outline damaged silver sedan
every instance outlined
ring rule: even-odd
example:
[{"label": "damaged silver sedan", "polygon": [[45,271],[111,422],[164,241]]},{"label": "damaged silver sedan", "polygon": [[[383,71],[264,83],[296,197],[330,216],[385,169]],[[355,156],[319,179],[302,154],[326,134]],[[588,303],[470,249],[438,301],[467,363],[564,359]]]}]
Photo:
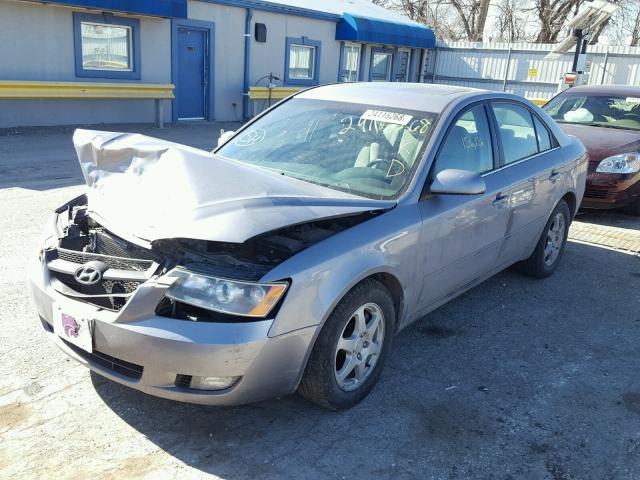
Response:
[{"label": "damaged silver sedan", "polygon": [[88,188],[85,194],[58,208],[47,227],[43,246],[30,274],[31,291],[44,328],[62,351],[101,375],[149,394],[181,401],[217,405],[241,404],[297,391],[316,404],[332,409],[349,408],[366,396],[378,380],[397,331],[513,263],[537,278],[552,274],[561,259],[569,225],[584,194],[587,159],[582,143],[565,135],[543,111],[517,96],[447,86],[384,83],[331,85],[310,89],[287,99],[235,132],[224,136],[213,153],[139,135],[77,130],[73,138]]}]

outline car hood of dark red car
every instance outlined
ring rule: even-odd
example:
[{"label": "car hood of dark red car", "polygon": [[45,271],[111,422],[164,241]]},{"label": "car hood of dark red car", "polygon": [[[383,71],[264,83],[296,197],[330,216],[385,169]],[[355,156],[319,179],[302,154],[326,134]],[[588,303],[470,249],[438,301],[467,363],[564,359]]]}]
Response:
[{"label": "car hood of dark red car", "polygon": [[595,162],[599,162],[605,158],[616,154],[637,151],[640,149],[640,131],[575,124],[559,123],[564,132],[580,139],[587,149],[591,163]]}]

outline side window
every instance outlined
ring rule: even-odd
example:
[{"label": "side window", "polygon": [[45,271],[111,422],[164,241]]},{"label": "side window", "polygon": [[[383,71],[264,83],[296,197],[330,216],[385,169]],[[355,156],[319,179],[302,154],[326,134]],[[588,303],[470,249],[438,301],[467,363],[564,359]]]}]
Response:
[{"label": "side window", "polygon": [[514,104],[492,104],[492,107],[497,121],[500,139],[503,148],[505,164],[509,164],[521,160],[538,152],[538,148],[532,116],[529,110]]},{"label": "side window", "polygon": [[489,125],[484,106],[480,105],[470,109],[461,116],[449,130],[436,160],[435,174],[447,169],[461,169],[481,173],[493,170],[493,152]]},{"label": "side window", "polygon": [[553,143],[549,132],[542,122],[534,115],[534,120],[537,137],[538,143],[539,151],[542,152],[549,150],[553,147]]}]

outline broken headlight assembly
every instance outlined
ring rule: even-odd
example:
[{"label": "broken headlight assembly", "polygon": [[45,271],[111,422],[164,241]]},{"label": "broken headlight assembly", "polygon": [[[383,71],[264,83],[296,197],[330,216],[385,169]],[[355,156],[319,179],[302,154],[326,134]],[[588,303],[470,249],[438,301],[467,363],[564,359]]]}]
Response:
[{"label": "broken headlight assembly", "polygon": [[262,318],[267,316],[283,296],[288,286],[286,282],[268,283],[258,283],[238,281],[192,272],[179,268],[175,268],[166,276],[176,278],[165,294],[167,298],[211,311],[238,316]]}]

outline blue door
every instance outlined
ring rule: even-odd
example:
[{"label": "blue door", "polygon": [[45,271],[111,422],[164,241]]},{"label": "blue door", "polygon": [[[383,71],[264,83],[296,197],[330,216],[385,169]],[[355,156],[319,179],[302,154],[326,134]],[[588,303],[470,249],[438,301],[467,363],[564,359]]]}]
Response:
[{"label": "blue door", "polygon": [[206,30],[180,26],[178,30],[178,70],[176,92],[178,111],[178,119],[182,120],[193,119],[205,119],[207,115],[206,105],[209,79],[208,64],[208,34]]}]

